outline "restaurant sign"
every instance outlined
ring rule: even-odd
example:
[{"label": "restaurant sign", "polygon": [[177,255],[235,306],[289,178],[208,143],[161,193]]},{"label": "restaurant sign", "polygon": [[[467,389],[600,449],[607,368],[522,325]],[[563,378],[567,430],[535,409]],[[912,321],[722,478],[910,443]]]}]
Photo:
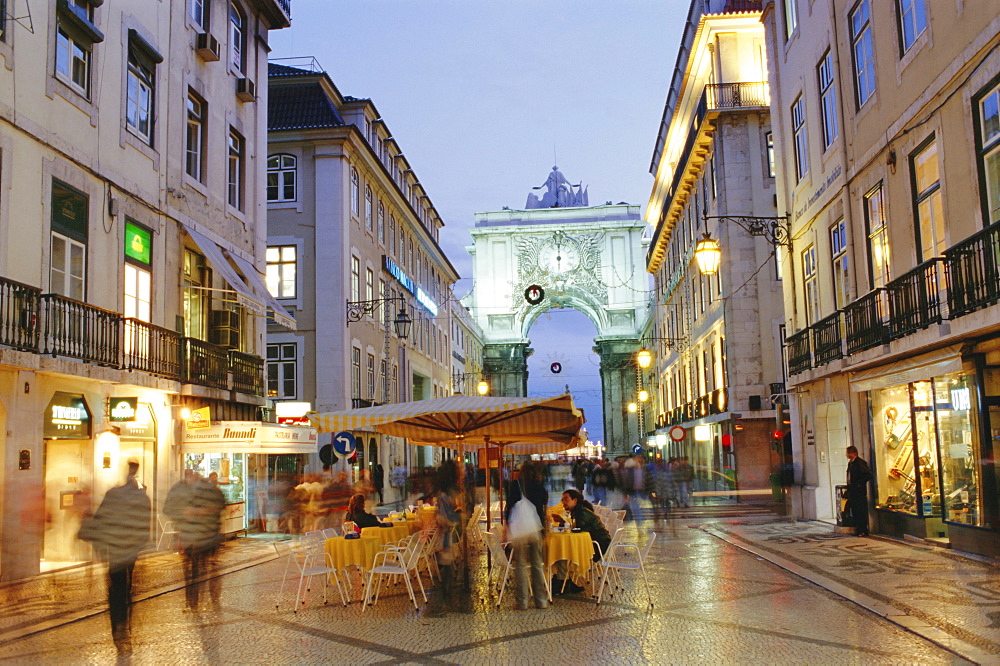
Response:
[{"label": "restaurant sign", "polygon": [[132,422],[137,419],[138,405],[138,397],[113,397],[109,399],[109,417],[111,422]]},{"label": "restaurant sign", "polygon": [[83,395],[60,392],[55,392],[46,409],[43,425],[43,437],[50,438],[81,439],[91,439],[91,414]]}]

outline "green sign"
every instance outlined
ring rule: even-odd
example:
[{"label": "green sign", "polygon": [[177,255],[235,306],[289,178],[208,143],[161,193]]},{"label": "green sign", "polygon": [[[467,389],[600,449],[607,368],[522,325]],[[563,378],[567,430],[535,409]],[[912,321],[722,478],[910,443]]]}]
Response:
[{"label": "green sign", "polygon": [[143,264],[148,265],[151,263],[151,233],[147,230],[131,222],[127,221],[125,227],[125,255]]},{"label": "green sign", "polygon": [[114,397],[109,399],[109,417],[111,422],[132,422],[137,420],[138,402],[138,397]]},{"label": "green sign", "polygon": [[82,395],[62,392],[56,392],[47,407],[43,424],[43,437],[50,438],[83,439],[91,439],[91,415],[85,399]]}]

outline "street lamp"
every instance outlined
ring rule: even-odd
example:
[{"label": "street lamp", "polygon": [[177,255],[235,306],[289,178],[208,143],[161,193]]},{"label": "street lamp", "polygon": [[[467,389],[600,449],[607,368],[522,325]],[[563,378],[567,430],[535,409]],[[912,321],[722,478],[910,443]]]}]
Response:
[{"label": "street lamp", "polygon": [[477,385],[477,391],[479,395],[484,396],[488,394],[490,387],[487,381],[484,379],[479,381]]},{"label": "street lamp", "polygon": [[638,409],[637,403],[633,402],[629,402],[627,406],[627,409],[629,413],[635,413],[639,410]]},{"label": "street lamp", "polygon": [[[703,216],[707,227],[709,220],[718,220],[724,222],[732,222],[743,229],[752,236],[765,238],[772,246],[791,245],[788,216],[768,217],[742,216]],[[697,243],[695,247],[695,257],[701,273],[705,275],[711,275],[717,273],[721,262],[721,248],[719,242],[706,231],[703,237]]]},{"label": "street lamp", "polygon": [[638,399],[640,403],[646,403],[649,399],[649,393],[645,389],[641,389],[638,393]]},{"label": "street lamp", "polygon": [[638,364],[641,368],[646,369],[650,367],[652,362],[652,355],[650,351],[644,347],[637,353],[636,359]]}]

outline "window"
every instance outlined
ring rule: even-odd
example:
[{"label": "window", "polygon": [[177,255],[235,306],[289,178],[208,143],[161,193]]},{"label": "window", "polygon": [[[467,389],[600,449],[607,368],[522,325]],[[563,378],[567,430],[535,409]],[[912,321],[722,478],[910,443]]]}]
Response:
[{"label": "window", "polygon": [[924,0],[898,0],[899,27],[903,53],[907,51],[926,28],[926,11],[924,5]]},{"label": "window", "polygon": [[819,283],[816,272],[816,245],[811,245],[802,251],[802,278],[806,302],[806,324],[811,325],[819,321]]},{"label": "window", "polygon": [[267,202],[283,202],[296,200],[296,173],[297,161],[294,156],[286,154],[269,156],[267,164]]},{"label": "window", "polygon": [[849,293],[849,258],[847,252],[847,237],[844,219],[842,218],[830,227],[830,238],[835,307],[839,310],[845,307],[850,300]]},{"label": "window", "polygon": [[396,243],[395,234],[396,222],[393,214],[390,213],[389,218],[389,224],[388,237],[390,245],[390,254],[395,256],[396,248]]},{"label": "window", "polygon": [[203,31],[207,31],[208,25],[209,13],[208,0],[189,0],[189,5],[191,18]]},{"label": "window", "polygon": [[125,262],[124,309],[124,316],[149,322],[151,314],[151,275],[150,270],[152,262],[151,248],[152,236],[151,231],[127,218],[125,227],[124,258]]},{"label": "window", "polygon": [[185,167],[186,173],[197,181],[202,182],[205,129],[206,110],[204,101],[193,92],[189,92],[187,100],[187,123],[185,161]]},{"label": "window", "polygon": [[238,71],[243,72],[245,63],[245,47],[246,43],[245,20],[242,12],[236,2],[230,2],[230,37],[231,63]]},{"label": "window", "polygon": [[784,17],[785,21],[786,39],[790,38],[797,28],[797,15],[796,0],[783,0]]},{"label": "window", "polygon": [[913,181],[914,208],[917,224],[917,246],[922,262],[944,253],[945,245],[945,230],[940,182],[940,175],[936,142],[933,135],[911,156],[911,170]]},{"label": "window", "polygon": [[800,94],[796,99],[791,108],[796,176],[797,181],[802,179],[808,171],[808,138],[805,128],[805,106],[803,97]]},{"label": "window", "polygon": [[[773,136],[772,132],[767,132],[765,137],[768,172],[769,177],[774,178],[775,176],[775,157]],[[713,183],[714,181],[714,162],[713,160]]]},{"label": "window", "polygon": [[276,298],[296,298],[296,284],[297,250],[296,246],[271,246],[266,249],[266,285],[270,294]]},{"label": "window", "polygon": [[356,215],[360,215],[360,191],[359,176],[356,168],[351,168],[351,211]]},{"label": "window", "polygon": [[979,99],[977,104],[978,136],[981,176],[985,185],[984,189],[985,201],[984,220],[987,225],[1000,221],[1000,84],[995,84],[988,92]]},{"label": "window", "polygon": [[855,79],[857,102],[859,108],[869,99],[876,89],[874,53],[869,0],[860,0],[850,15],[850,31],[855,71]]},{"label": "window", "polygon": [[872,289],[883,287],[889,282],[891,274],[891,255],[884,205],[884,195],[881,182],[865,195],[865,217],[868,235],[869,251],[869,272],[870,284]]},{"label": "window", "polygon": [[386,321],[389,309],[392,303],[386,300],[386,283],[384,279],[379,279],[379,287],[378,298],[383,301],[382,307],[379,308],[379,317],[380,323],[384,325]]},{"label": "window", "polygon": [[153,116],[155,81],[155,67],[163,58],[130,30],[127,69],[126,96],[126,125],[129,130],[148,144],[152,145]]},{"label": "window", "polygon": [[366,268],[366,299],[370,301],[375,299],[374,290],[374,273],[371,268]]},{"label": "window", "polygon": [[356,399],[360,399],[361,395],[361,350],[356,347],[352,347],[352,371],[351,375],[352,387],[352,398]]},{"label": "window", "polygon": [[374,400],[376,392],[375,375],[375,356],[372,354],[367,354],[366,363],[366,375],[368,391],[368,400]]},{"label": "window", "polygon": [[243,184],[245,164],[245,142],[242,136],[230,127],[229,138],[228,161],[228,204],[237,209],[242,210],[243,204]]},{"label": "window", "polygon": [[384,244],[386,235],[385,218],[385,208],[383,203],[379,200],[378,207],[378,239],[380,244]]},{"label": "window", "polygon": [[373,194],[370,186],[366,186],[365,191],[365,226],[367,230],[372,231],[373,229]]},{"label": "window", "polygon": [[836,88],[834,82],[834,72],[832,54],[828,49],[817,67],[821,107],[822,128],[823,132],[824,149],[828,148],[838,136],[838,128],[836,116]]},{"label": "window", "polygon": [[91,47],[71,33],[66,30],[61,26],[57,30],[56,59],[56,72],[63,80],[85,96],[89,96],[89,85],[91,54]]},{"label": "window", "polygon": [[297,345],[293,343],[267,344],[267,394],[268,398],[287,399],[295,399],[297,395],[296,385],[297,369]]},{"label": "window", "polygon": [[360,261],[358,257],[352,256],[351,263],[351,289],[352,301],[360,301]]},{"label": "window", "polygon": [[53,180],[51,198],[51,221],[50,268],[49,291],[81,301],[85,298],[86,255],[89,220],[89,199],[87,195],[59,181]]}]

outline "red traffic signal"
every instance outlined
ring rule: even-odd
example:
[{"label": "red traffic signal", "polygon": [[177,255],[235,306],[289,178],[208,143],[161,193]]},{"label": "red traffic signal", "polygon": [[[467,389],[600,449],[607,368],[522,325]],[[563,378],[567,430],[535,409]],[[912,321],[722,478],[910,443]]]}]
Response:
[{"label": "red traffic signal", "polygon": [[777,441],[782,440],[784,436],[784,431],[780,430],[776,430],[772,432],[772,438]]}]

